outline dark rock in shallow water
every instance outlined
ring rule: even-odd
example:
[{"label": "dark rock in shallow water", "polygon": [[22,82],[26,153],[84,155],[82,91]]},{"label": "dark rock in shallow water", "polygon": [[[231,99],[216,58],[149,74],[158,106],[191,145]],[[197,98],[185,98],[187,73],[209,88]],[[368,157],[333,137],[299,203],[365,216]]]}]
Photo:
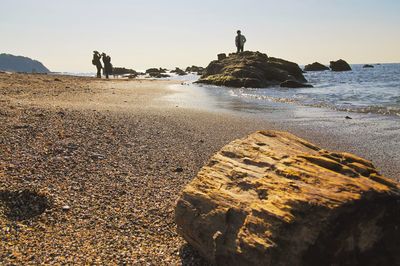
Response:
[{"label": "dark rock in shallow water", "polygon": [[280,87],[291,88],[312,88],[313,86],[309,84],[306,84],[291,80],[289,80],[282,82],[280,85]]},{"label": "dark rock in shallow water", "polygon": [[166,70],[162,68],[149,68],[151,69],[147,69],[145,73],[147,74],[154,73],[166,73]]},{"label": "dark rock in shallow water", "polygon": [[180,76],[187,75],[187,73],[183,70],[177,67],[176,66],[175,70],[172,70],[171,73],[175,73]]},{"label": "dark rock in shallow water", "polygon": [[331,61],[330,63],[330,67],[332,71],[337,71],[335,72],[344,71],[350,71],[352,70],[349,64],[345,61],[341,59],[337,61]]},{"label": "dark rock in shallow water", "polygon": [[159,68],[151,68],[146,70],[146,75],[147,73],[150,77],[157,78],[166,78],[171,76],[167,74],[165,74],[167,69]]},{"label": "dark rock in shallow water", "polygon": [[136,71],[132,69],[128,69],[123,67],[113,67],[113,75],[125,75],[129,74],[132,75],[136,75],[136,77],[139,73]]},{"label": "dark rock in shallow water", "polygon": [[366,64],[362,67],[365,68],[374,68],[374,66],[369,64]]},{"label": "dark rock in shallow water", "polygon": [[187,67],[186,70],[186,72],[190,73],[190,72],[194,73],[193,72],[198,74],[199,75],[203,75],[205,69],[203,68],[205,67],[192,66],[191,67]]},{"label": "dark rock in shallow water", "polygon": [[321,71],[330,70],[330,68],[320,63],[316,62],[314,62],[314,63],[306,65],[304,68],[304,71]]},{"label": "dark rock in shallow water", "polygon": [[296,63],[277,58],[269,57],[264,53],[246,51],[239,54],[232,54],[225,59],[212,61],[205,70],[203,75],[197,83],[211,84],[220,86],[237,87],[248,87],[261,88],[279,84],[287,80],[291,80],[303,83],[308,81],[304,77],[300,68]]},{"label": "dark rock in shallow water", "polygon": [[160,73],[153,72],[149,73],[149,76],[153,78],[166,78],[170,77],[170,75],[161,73]]},{"label": "dark rock in shallow water", "polygon": [[217,265],[345,265],[400,265],[400,184],[379,174],[371,162],[351,154],[328,151],[286,132],[268,131],[260,131],[241,139],[235,140],[218,151],[183,190],[176,204],[175,213],[177,232],[195,248],[205,258]]}]

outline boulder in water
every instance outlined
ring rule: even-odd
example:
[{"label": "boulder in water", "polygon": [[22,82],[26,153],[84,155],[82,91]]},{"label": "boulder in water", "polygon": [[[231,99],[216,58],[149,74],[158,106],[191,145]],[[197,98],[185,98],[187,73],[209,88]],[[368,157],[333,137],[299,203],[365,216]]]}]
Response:
[{"label": "boulder in water", "polygon": [[157,78],[163,78],[170,77],[170,75],[166,74],[164,73],[166,73],[166,69],[160,68],[151,68],[146,70],[146,75],[147,73],[150,77]]},{"label": "boulder in water", "polygon": [[301,83],[296,81],[290,80],[289,80],[282,82],[280,85],[280,87],[289,88],[312,88],[313,86],[309,84]]},{"label": "boulder in water", "polygon": [[191,73],[196,73],[198,75],[202,75],[204,71],[204,67],[194,66],[194,65],[190,67],[188,67],[186,68],[186,72]]},{"label": "boulder in water", "polygon": [[349,64],[345,61],[341,59],[337,60],[339,61],[331,61],[330,63],[330,67],[332,71],[337,71],[335,72],[344,71],[350,71],[352,70]]},{"label": "boulder in water", "polygon": [[304,71],[321,71],[330,70],[330,68],[318,62],[314,62],[314,63],[306,65],[304,68]]},{"label": "boulder in water", "polygon": [[205,70],[204,73],[197,83],[211,84],[219,86],[238,87],[250,87],[261,88],[279,84],[287,80],[291,80],[303,83],[308,81],[304,77],[300,68],[296,63],[291,62],[281,59],[269,57],[264,53],[246,51],[239,54],[231,54],[224,59],[212,61]]},{"label": "boulder in water", "polygon": [[147,74],[154,73],[166,73],[166,69],[160,68],[149,68],[151,69],[147,69],[145,73]]},{"label": "boulder in water", "polygon": [[176,66],[175,70],[172,70],[171,73],[175,73],[180,76],[187,75],[187,73],[183,70],[177,67]]},{"label": "boulder in water", "polygon": [[200,171],[195,179],[185,187],[177,202],[175,215],[178,233],[208,260],[218,265],[400,265],[400,188],[399,184],[379,174],[371,162],[351,154],[327,151],[289,133],[273,131],[261,131],[231,142],[216,153]]},{"label": "boulder in water", "polygon": [[365,68],[374,68],[374,66],[369,64],[366,64],[362,67]]},{"label": "boulder in water", "polygon": [[113,67],[113,75],[122,75],[131,74],[138,75],[138,72],[132,69],[128,69],[124,67]]}]

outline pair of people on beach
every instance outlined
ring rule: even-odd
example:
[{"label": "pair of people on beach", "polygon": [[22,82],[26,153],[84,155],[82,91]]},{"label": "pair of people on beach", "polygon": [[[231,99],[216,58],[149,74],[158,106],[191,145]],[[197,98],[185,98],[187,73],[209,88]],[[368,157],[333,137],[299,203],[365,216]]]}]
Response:
[{"label": "pair of people on beach", "polygon": [[[103,76],[104,74],[107,80],[110,77],[108,76],[112,74],[112,69],[111,58],[110,56],[105,54],[104,51],[101,55],[98,51],[94,51],[93,54],[92,64],[96,66],[97,70],[97,78],[101,78],[101,69],[103,69]],[[101,58],[103,62],[103,65],[101,63]]]}]

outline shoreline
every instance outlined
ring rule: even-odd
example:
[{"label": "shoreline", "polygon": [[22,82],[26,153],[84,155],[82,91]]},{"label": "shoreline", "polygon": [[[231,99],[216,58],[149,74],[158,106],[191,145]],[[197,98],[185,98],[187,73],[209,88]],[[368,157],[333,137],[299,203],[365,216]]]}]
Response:
[{"label": "shoreline", "polygon": [[[331,150],[349,152],[372,161],[379,171],[388,177],[400,181],[400,165],[396,162],[400,161],[400,119],[396,116],[348,112],[318,107],[300,105],[296,103],[268,102],[261,110],[259,105],[224,95],[219,92],[214,93],[202,87],[185,84],[184,86],[178,85],[169,85],[176,93],[164,97],[167,101],[180,103],[185,108],[198,110],[202,112],[208,112],[215,115],[222,114],[238,118],[245,127],[256,130],[269,129],[287,131],[316,144],[320,147]],[[214,88],[213,89],[222,91],[226,88]],[[251,124],[259,125],[258,129]],[[351,116],[351,119],[346,119],[346,116]]]},{"label": "shoreline", "polygon": [[[0,238],[5,240],[0,248],[0,260],[6,264],[41,263],[111,263],[164,264],[200,264],[204,263],[176,233],[174,219],[175,202],[182,188],[195,177],[198,171],[216,151],[229,142],[260,129],[275,129],[286,130],[325,148],[351,152],[368,159],[373,158],[373,163],[385,173],[399,173],[398,167],[392,160],[397,159],[380,142],[383,137],[395,154],[398,135],[369,132],[358,138],[355,133],[364,131],[370,121],[345,120],[340,127],[335,124],[341,119],[308,118],[291,112],[283,119],[284,110],[278,110],[276,118],[209,111],[186,107],[172,100],[177,94],[168,87],[177,83],[172,81],[134,80],[97,80],[93,78],[18,74],[0,74],[1,113],[0,210],[0,227],[9,231],[0,230]],[[31,208],[25,208],[12,201],[11,195],[22,198],[18,191],[29,191],[28,197]],[[25,217],[21,217],[21,212],[27,212]],[[45,204],[37,198],[45,199]]]}]

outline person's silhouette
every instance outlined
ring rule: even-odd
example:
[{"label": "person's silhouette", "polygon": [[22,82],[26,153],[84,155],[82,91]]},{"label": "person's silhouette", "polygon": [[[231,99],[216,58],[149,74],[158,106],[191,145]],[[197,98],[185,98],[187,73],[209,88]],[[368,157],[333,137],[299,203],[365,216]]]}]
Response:
[{"label": "person's silhouette", "polygon": [[103,52],[102,54],[102,58],[104,66],[104,74],[106,77],[106,79],[108,79],[110,74],[112,74],[112,70],[111,57],[107,55]]},{"label": "person's silhouette", "polygon": [[97,70],[97,78],[101,78],[101,73],[102,65],[100,61],[101,57],[101,56],[98,51],[94,51],[93,54],[92,64],[96,66]]},{"label": "person's silhouette", "polygon": [[237,48],[237,53],[243,52],[244,50],[244,45],[246,41],[246,39],[244,35],[242,35],[240,30],[238,30],[237,33],[237,35],[235,39],[235,43]]}]

